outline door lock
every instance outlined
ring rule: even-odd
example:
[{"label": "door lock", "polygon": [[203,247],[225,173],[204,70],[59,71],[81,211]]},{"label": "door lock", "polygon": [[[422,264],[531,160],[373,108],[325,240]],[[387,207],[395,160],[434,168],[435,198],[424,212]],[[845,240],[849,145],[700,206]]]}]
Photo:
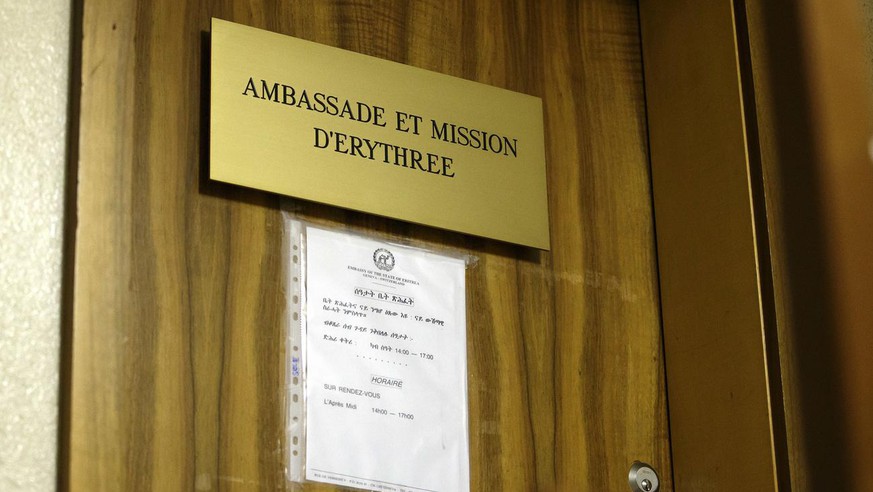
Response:
[{"label": "door lock", "polygon": [[632,492],[658,492],[659,488],[659,478],[654,468],[647,464],[636,460],[632,465],[629,472],[628,477],[629,484]]}]

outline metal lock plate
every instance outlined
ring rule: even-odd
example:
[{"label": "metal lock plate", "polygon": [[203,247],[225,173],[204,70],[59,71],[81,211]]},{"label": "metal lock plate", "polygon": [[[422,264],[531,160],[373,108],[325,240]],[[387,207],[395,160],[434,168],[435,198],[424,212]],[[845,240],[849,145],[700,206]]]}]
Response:
[{"label": "metal lock plate", "polygon": [[630,487],[633,492],[657,492],[659,489],[659,478],[654,468],[647,464],[636,460],[631,466],[628,477]]}]

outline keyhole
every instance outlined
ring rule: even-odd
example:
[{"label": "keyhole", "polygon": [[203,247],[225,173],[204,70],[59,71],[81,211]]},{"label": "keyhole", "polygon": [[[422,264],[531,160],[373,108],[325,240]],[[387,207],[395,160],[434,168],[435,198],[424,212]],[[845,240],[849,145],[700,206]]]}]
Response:
[{"label": "keyhole", "polygon": [[645,492],[650,492],[652,489],[652,483],[647,479],[643,479],[640,483],[640,484],[642,488]]}]

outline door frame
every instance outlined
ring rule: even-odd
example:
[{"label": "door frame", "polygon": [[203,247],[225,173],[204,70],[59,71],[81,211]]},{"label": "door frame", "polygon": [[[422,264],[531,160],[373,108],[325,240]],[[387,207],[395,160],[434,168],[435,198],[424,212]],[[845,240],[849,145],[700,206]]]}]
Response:
[{"label": "door frame", "polygon": [[725,0],[714,2],[640,0],[640,14],[658,260],[674,484],[677,490],[789,490],[784,414],[769,245],[757,135],[754,92],[750,77],[744,1]]}]

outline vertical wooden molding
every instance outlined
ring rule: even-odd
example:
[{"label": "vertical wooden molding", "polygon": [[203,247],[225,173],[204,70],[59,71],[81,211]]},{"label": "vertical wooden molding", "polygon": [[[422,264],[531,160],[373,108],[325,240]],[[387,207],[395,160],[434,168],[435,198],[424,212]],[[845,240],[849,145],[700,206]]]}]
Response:
[{"label": "vertical wooden molding", "polygon": [[119,347],[124,346],[123,311],[129,299],[125,288],[130,277],[130,267],[124,252],[130,249],[128,205],[132,191],[127,167],[133,158],[133,74],[135,60],[133,34],[135,7],[131,1],[89,3],[83,5],[83,34],[82,45],[79,147],[76,182],[76,227],[73,265],[72,324],[68,343],[71,343],[68,462],[61,465],[67,469],[69,490],[108,490],[134,487],[127,481],[126,462],[127,455],[122,443],[132,438],[124,433],[120,409],[123,405],[121,394],[113,389],[121,386],[125,378]]},{"label": "vertical wooden molding", "polygon": [[831,326],[835,332],[836,370],[844,398],[841,418],[845,420],[847,462],[843,464],[844,478],[848,486],[856,490],[873,490],[868,471],[873,455],[873,345],[870,332],[873,327],[873,289],[870,284],[873,277],[873,168],[870,143],[873,139],[873,110],[869,62],[863,58],[863,38],[859,1],[804,1],[798,8],[810,92],[808,98],[811,109],[813,134],[816,146],[815,165],[820,178],[821,208],[824,225],[826,263],[830,268],[830,282],[827,286],[833,299],[834,315]]},{"label": "vertical wooden molding", "polygon": [[640,1],[654,206],[659,265],[674,479],[677,490],[775,490],[779,487],[773,437],[765,337],[765,314],[762,297],[742,89],[733,6],[732,1],[698,2],[687,0],[660,2]]},{"label": "vertical wooden molding", "polygon": [[785,396],[788,456],[793,490],[873,490],[865,471],[873,456],[873,412],[873,366],[868,332],[873,324],[873,291],[869,287],[873,269],[870,252],[873,241],[873,171],[866,146],[872,131],[869,60],[864,60],[860,3],[851,0],[795,2],[788,1],[746,0],[764,181],[772,243],[772,258],[779,341]]}]

